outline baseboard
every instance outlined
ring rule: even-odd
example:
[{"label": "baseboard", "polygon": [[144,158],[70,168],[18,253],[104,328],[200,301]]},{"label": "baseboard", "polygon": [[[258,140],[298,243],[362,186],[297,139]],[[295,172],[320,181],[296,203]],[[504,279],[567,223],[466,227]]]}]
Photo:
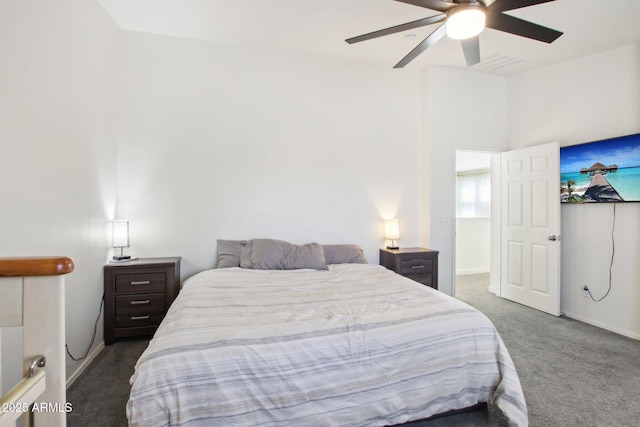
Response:
[{"label": "baseboard", "polygon": [[466,269],[464,270],[456,270],[456,275],[469,275],[473,274],[490,273],[490,269]]},{"label": "baseboard", "polygon": [[92,350],[77,368],[73,373],[73,374],[69,376],[66,382],[66,388],[68,389],[86,369],[89,365],[105,347],[104,340]]},{"label": "baseboard", "polygon": [[567,317],[576,320],[610,331],[636,340],[640,340],[640,334],[628,331],[623,330],[606,324],[605,323],[597,322],[579,315],[563,311],[563,314]]}]

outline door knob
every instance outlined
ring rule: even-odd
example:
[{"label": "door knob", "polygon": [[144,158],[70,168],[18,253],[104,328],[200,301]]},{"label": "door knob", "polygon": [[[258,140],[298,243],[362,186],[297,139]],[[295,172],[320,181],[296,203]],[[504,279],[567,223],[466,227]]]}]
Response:
[{"label": "door knob", "polygon": [[548,240],[553,241],[559,240],[558,239],[556,235],[550,235],[549,237],[548,235]]}]

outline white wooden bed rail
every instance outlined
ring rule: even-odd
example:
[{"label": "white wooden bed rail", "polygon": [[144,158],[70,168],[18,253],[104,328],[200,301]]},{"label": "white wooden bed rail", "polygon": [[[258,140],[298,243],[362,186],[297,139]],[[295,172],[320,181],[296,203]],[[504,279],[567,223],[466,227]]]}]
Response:
[{"label": "white wooden bed rail", "polygon": [[15,425],[16,420],[22,417],[24,426],[51,427],[66,427],[66,413],[68,406],[66,399],[65,330],[65,302],[64,275],[73,271],[74,267],[73,261],[67,257],[37,257],[35,258],[0,258],[0,327],[22,326],[23,343],[22,354],[24,379],[0,398],[0,427]]}]

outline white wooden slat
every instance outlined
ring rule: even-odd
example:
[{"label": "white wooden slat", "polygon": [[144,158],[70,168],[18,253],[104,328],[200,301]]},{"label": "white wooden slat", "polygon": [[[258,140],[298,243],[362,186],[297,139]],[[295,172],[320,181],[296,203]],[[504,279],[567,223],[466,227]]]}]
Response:
[{"label": "white wooden slat", "polygon": [[[54,276],[24,277],[24,309],[23,340],[24,374],[28,373],[28,365],[33,358],[39,355],[45,355],[47,362],[47,387],[38,401],[64,407],[66,400],[65,330],[65,302],[64,275]],[[35,412],[35,426],[66,427],[66,412],[62,411]]]},{"label": "white wooden slat", "polygon": [[23,277],[0,277],[0,328],[4,327],[17,326],[22,325],[23,305],[23,294],[22,289],[23,281]]}]

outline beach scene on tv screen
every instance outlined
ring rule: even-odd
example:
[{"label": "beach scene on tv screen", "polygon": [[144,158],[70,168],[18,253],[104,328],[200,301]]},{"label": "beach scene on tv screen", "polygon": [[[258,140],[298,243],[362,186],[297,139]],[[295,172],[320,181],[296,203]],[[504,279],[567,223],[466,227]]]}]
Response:
[{"label": "beach scene on tv screen", "polygon": [[583,144],[563,147],[560,150],[560,160],[561,202],[566,203],[619,202],[640,202],[640,134],[631,135]]}]

